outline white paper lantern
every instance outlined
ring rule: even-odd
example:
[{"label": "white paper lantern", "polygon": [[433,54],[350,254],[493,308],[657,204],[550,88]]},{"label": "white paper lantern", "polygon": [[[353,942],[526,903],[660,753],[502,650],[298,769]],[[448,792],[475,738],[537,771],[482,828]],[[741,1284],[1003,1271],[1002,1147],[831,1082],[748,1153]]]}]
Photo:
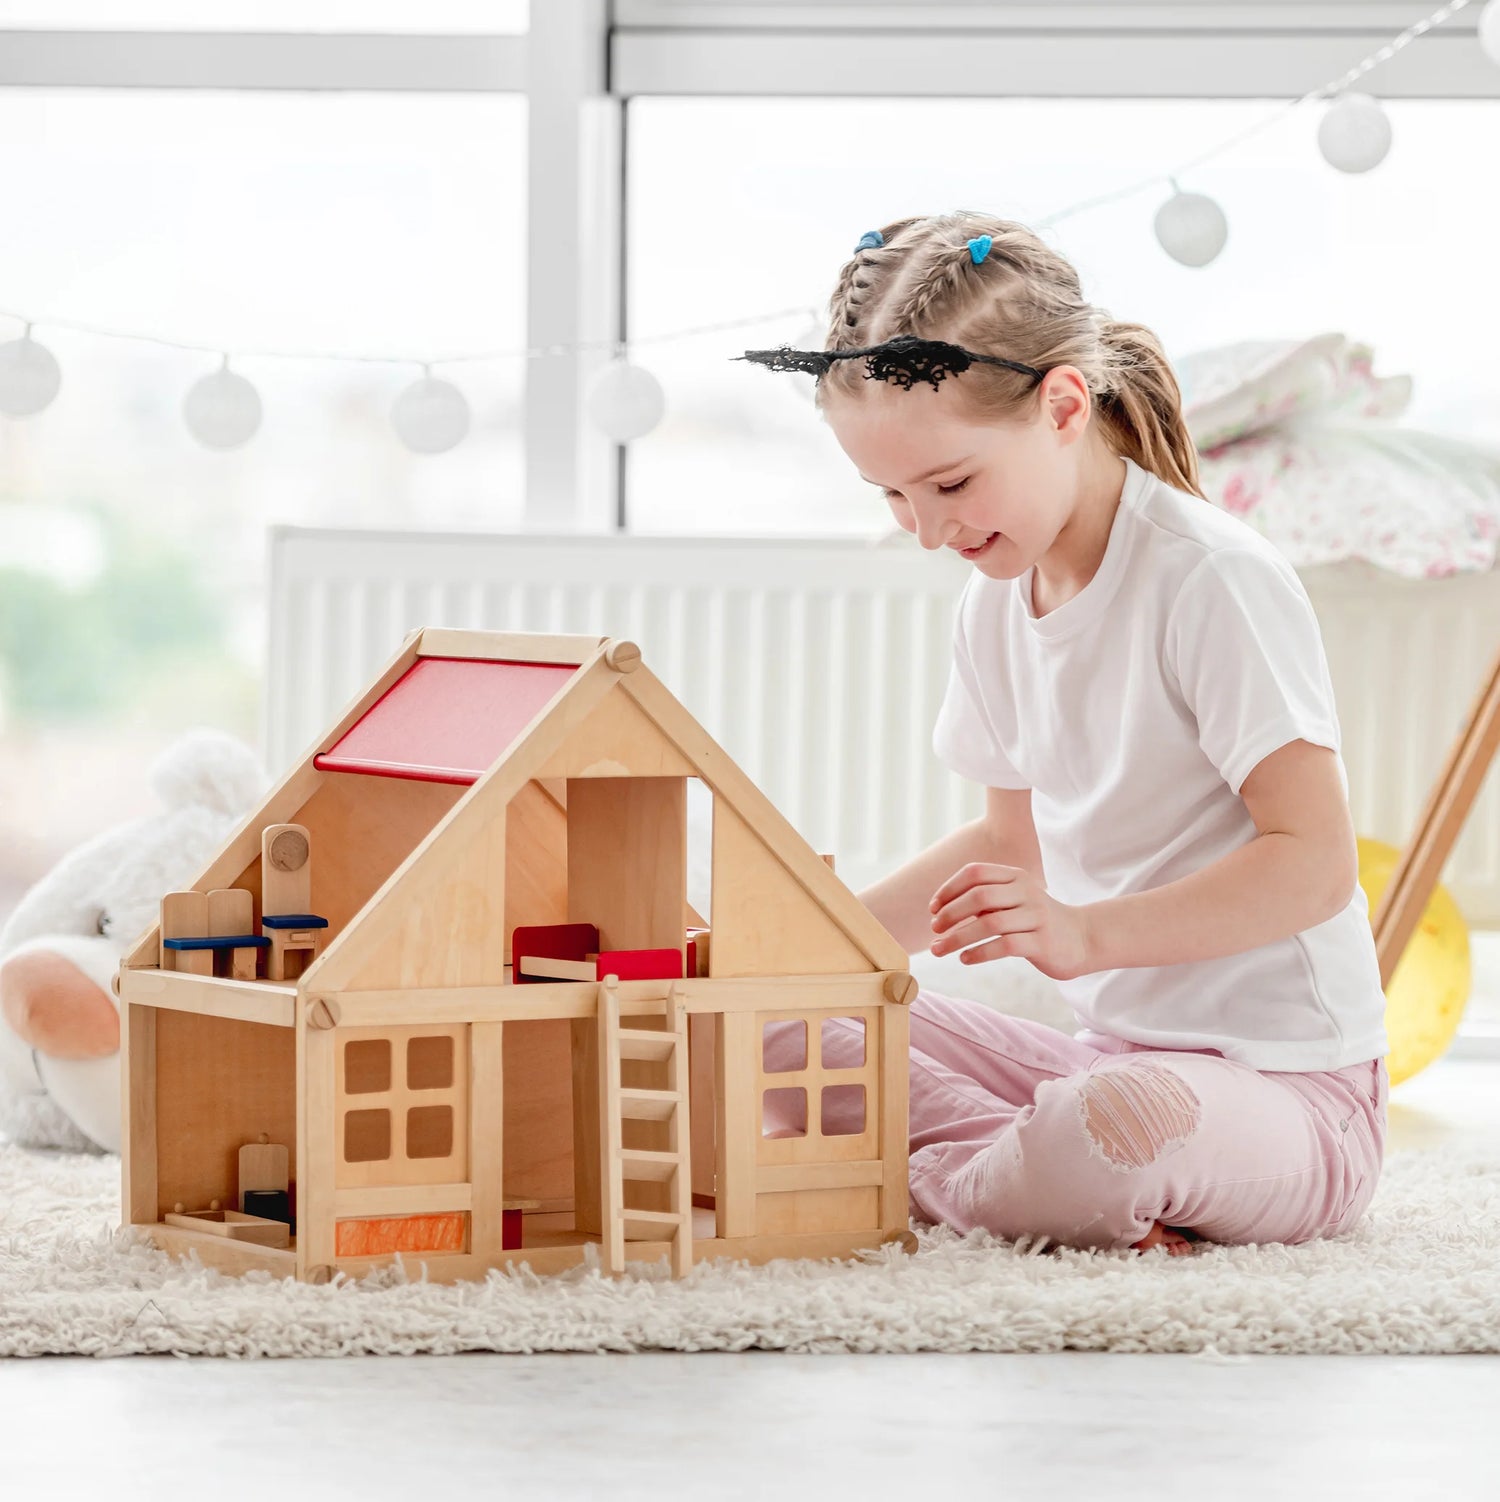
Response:
[{"label": "white paper lantern", "polygon": [[1360,173],[1370,170],[1383,161],[1390,148],[1392,136],[1390,121],[1379,101],[1367,94],[1343,94],[1332,102],[1319,124],[1317,139],[1322,156],[1335,168],[1346,173]]},{"label": "white paper lantern", "polygon": [[392,422],[402,442],[414,452],[432,454],[446,451],[456,446],[467,435],[470,425],[470,407],[462,392],[450,382],[425,375],[401,392],[393,405]]},{"label": "white paper lantern", "polygon": [[600,431],[617,443],[627,443],[652,431],[661,421],[665,411],[665,397],[661,385],[651,373],[619,358],[603,368],[591,382],[586,398],[586,407],[591,419]]},{"label": "white paper lantern", "polygon": [[32,415],[48,406],[58,393],[61,378],[60,367],[51,352],[31,338],[29,325],[23,337],[0,346],[0,412],[15,417]]},{"label": "white paper lantern", "polygon": [[195,382],[184,400],[183,414],[188,430],[205,446],[217,449],[229,449],[247,442],[258,429],[262,416],[262,404],[254,387],[247,379],[229,370],[227,355],[223,367]]},{"label": "white paper lantern", "polygon": [[1187,266],[1200,267],[1215,259],[1226,243],[1228,230],[1227,220],[1215,200],[1199,193],[1182,191],[1173,182],[1174,193],[1157,211],[1154,221],[1155,233],[1164,250],[1177,261]]},{"label": "white paper lantern", "polygon": [[1482,49],[1491,61],[1500,66],[1500,0],[1489,0],[1482,11],[1478,21],[1478,38]]}]

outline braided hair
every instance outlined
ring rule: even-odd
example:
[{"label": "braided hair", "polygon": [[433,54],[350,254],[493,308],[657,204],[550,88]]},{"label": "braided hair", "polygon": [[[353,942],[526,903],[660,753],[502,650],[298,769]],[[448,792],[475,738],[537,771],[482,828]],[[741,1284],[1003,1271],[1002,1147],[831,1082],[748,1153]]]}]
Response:
[{"label": "braided hair", "polygon": [[[957,384],[964,401],[981,417],[1008,417],[1026,409],[1038,386],[1022,372],[1070,364],[1084,376],[1107,444],[1174,487],[1203,497],[1196,452],[1183,417],[1180,388],[1158,339],[1142,325],[1117,322],[1085,300],[1076,268],[1025,226],[975,211],[901,219],[866,237],[842,269],[829,301],[828,352],[871,346],[902,336],[947,341],[971,351],[987,351],[1010,360],[974,364]],[[834,361],[818,384],[816,400],[821,408],[835,395],[856,395],[863,381],[862,361]],[[990,251],[976,265],[968,244],[977,236],[990,236]]]}]

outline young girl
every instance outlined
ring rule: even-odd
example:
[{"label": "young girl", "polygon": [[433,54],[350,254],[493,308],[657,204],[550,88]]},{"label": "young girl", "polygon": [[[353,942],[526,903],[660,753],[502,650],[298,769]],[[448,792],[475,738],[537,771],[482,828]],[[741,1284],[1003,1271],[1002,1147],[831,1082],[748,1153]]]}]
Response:
[{"label": "young girl", "polygon": [[986,787],[986,812],[861,895],[907,950],[960,951],[966,964],[1019,954],[1058,982],[1083,1029],[1073,1035],[925,989],[911,1006],[910,1198],[918,1218],[1083,1248],[1191,1251],[1190,1241],[1296,1243],[1349,1230],[1369,1205],[1383,1161],[1388,1090],[1384,1000],[1357,858],[1334,701],[1316,618],[1295,570],[1255,530],[1204,500],[1175,379],[1154,335],[1089,305],[1074,268],[1024,227],[976,213],[905,219],[862,237],[834,292],[825,351],[748,351],[757,364],[816,373],[818,407],[862,477],[881,487],[899,523],[926,548],[951,547],[974,565],[958,606],[951,677],[933,737],[941,761]]}]

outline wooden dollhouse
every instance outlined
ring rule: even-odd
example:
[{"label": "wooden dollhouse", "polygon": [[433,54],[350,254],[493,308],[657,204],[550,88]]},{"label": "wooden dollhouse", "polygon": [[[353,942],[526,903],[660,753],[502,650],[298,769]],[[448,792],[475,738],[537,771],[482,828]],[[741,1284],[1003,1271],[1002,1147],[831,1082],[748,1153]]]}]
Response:
[{"label": "wooden dollhouse", "polygon": [[[622,640],[420,629],[230,840],[189,892],[165,895],[161,923],[126,956],[118,976],[124,1077],[123,1218],[165,1248],[235,1272],[256,1268],[318,1282],[404,1259],[440,1281],[475,1277],[517,1259],[544,1273],[579,1263],[594,1244],[606,1271],[668,1255],[678,1276],[698,1257],[842,1256],[907,1234],[907,1006],[917,991],[903,950]],[[701,916],[687,902],[687,787],[694,778],[712,794],[711,900]]]}]

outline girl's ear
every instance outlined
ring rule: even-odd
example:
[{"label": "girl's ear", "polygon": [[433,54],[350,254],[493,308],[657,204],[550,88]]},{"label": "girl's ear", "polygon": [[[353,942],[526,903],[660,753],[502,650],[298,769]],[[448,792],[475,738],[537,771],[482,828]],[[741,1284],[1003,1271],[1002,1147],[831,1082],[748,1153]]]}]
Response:
[{"label": "girl's ear", "polygon": [[1063,443],[1070,443],[1081,437],[1087,427],[1092,410],[1092,398],[1086,381],[1077,367],[1063,365],[1052,368],[1045,376],[1039,390],[1043,414]]}]

